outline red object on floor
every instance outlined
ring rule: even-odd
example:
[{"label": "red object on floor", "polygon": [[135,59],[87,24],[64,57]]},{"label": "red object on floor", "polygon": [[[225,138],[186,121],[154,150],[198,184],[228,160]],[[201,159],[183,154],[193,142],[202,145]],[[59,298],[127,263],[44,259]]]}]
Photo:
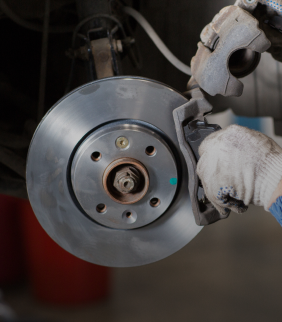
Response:
[{"label": "red object on floor", "polygon": [[111,272],[110,268],[95,265],[84,261],[72,255],[64,250],[51,239],[43,229],[37,220],[28,201],[24,201],[21,207],[24,214],[24,219],[23,224],[28,268],[33,292],[38,299],[42,301],[60,305],[77,305],[97,301],[110,295],[110,278]]},{"label": "red object on floor", "polygon": [[24,258],[23,254],[20,221],[20,215],[21,215],[18,211],[17,205],[18,199],[14,197],[4,195],[0,195],[0,286],[4,286],[9,284],[13,284],[21,280],[24,276],[25,271],[24,266]]}]

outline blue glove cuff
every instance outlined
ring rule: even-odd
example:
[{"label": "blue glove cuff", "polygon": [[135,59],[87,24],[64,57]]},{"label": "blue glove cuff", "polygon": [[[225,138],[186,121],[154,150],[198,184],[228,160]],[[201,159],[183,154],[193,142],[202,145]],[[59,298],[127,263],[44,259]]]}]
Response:
[{"label": "blue glove cuff", "polygon": [[282,196],[281,196],[279,197],[278,197],[275,203],[273,203],[269,209],[269,210],[279,223],[282,227]]}]

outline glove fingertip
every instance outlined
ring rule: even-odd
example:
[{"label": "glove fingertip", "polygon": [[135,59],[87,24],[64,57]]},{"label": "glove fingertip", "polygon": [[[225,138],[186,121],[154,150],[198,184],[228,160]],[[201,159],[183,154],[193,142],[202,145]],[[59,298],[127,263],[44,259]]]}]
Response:
[{"label": "glove fingertip", "polygon": [[230,210],[238,214],[241,214],[247,212],[248,208],[248,206],[242,207],[238,207],[232,206],[234,207],[230,207]]},{"label": "glove fingertip", "polygon": [[224,216],[228,215],[230,211],[229,210],[228,208],[224,207],[222,207],[216,203],[210,200],[213,205],[220,214],[220,215]]}]

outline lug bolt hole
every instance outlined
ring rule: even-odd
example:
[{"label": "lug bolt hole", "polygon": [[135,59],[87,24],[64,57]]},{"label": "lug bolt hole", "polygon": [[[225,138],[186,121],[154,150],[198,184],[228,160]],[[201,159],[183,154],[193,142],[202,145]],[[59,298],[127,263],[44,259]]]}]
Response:
[{"label": "lug bolt hole", "polygon": [[157,198],[152,198],[150,201],[150,203],[151,207],[155,207],[154,208],[159,206],[160,204],[160,200]]},{"label": "lug bolt hole", "polygon": [[130,225],[136,222],[137,218],[137,213],[133,210],[127,209],[129,210],[125,210],[122,215],[122,218],[125,223]]},{"label": "lug bolt hole", "polygon": [[126,215],[127,218],[131,218],[132,214],[131,212],[127,212]]},{"label": "lug bolt hole", "polygon": [[100,160],[102,158],[102,154],[100,152],[96,151],[97,152],[93,152],[91,155],[91,159],[96,162]]},{"label": "lug bolt hole", "polygon": [[154,156],[156,153],[156,148],[153,146],[148,146],[145,151],[148,156]]},{"label": "lug bolt hole", "polygon": [[96,208],[96,209],[98,213],[105,213],[107,208],[106,205],[101,203],[102,204],[98,204]]}]

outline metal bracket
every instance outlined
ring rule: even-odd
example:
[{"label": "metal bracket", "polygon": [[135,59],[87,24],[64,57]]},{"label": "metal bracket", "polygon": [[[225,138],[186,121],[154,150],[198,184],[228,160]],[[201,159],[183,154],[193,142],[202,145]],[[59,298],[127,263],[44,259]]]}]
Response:
[{"label": "metal bracket", "polygon": [[95,40],[91,41],[91,49],[94,60],[97,77],[99,79],[114,76],[114,74],[112,66],[112,58],[111,47],[110,42],[108,38],[102,38]]},{"label": "metal bracket", "polygon": [[[193,57],[191,64],[192,74],[202,89],[209,94],[213,96],[219,94],[226,96],[238,96],[242,95],[243,89],[243,84],[236,78],[246,76],[256,68],[260,58],[260,54],[268,49],[271,44],[261,29],[259,29],[259,23],[250,13],[237,6],[229,6],[222,9],[214,18],[212,22],[203,29],[201,36],[202,41],[198,45],[198,50],[195,57]],[[247,70],[240,76],[235,73],[231,73],[229,64],[231,55],[242,49],[249,49],[251,53],[251,57],[239,57],[244,65],[247,62]],[[248,58],[251,64],[248,64]]]},{"label": "metal bracket", "polygon": [[200,184],[196,171],[197,164],[199,157],[198,149],[203,140],[210,134],[221,129],[219,125],[208,124],[204,116],[206,114],[212,111],[212,107],[208,101],[205,98],[201,90],[198,88],[191,91],[192,99],[187,103],[177,108],[173,112],[173,116],[179,145],[186,162],[188,170],[189,180],[188,186],[195,220],[197,225],[202,226],[211,224],[219,220],[227,218],[229,214],[223,216],[218,212],[205,196],[204,191]]}]

